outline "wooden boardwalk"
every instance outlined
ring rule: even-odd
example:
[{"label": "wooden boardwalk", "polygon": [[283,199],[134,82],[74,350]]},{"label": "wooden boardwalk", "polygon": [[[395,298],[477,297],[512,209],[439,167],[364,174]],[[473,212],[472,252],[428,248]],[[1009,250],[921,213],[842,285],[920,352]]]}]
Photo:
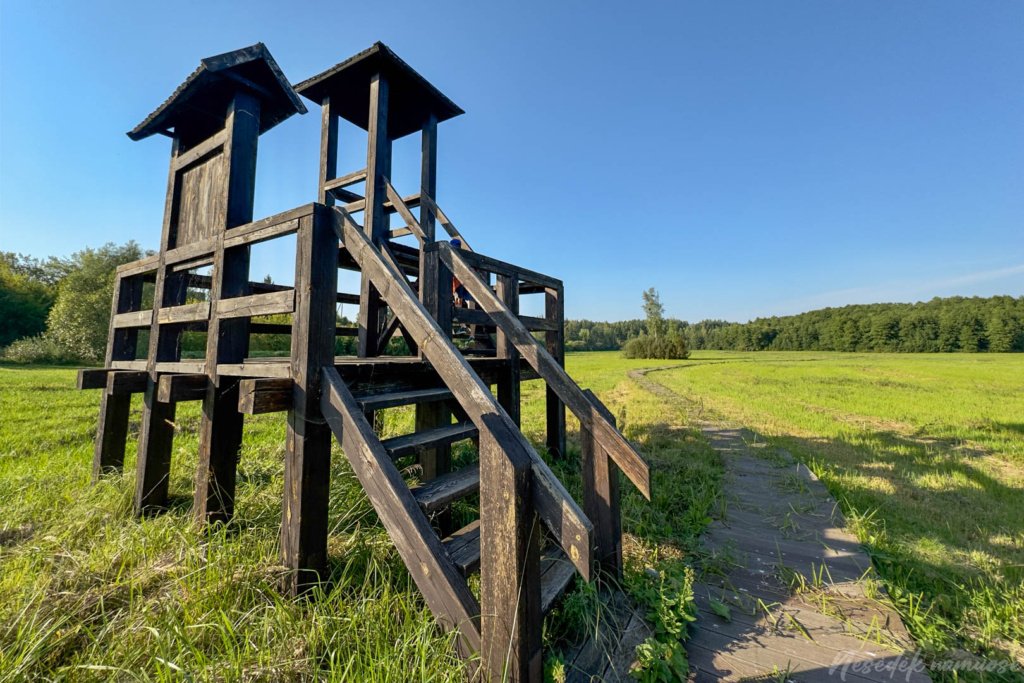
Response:
[{"label": "wooden boardwalk", "polygon": [[[772,448],[750,431],[702,421],[696,424],[723,459],[725,472],[723,513],[707,529],[703,542],[702,572],[694,593],[700,610],[687,647],[693,681],[877,681],[925,682],[929,679],[920,661],[913,655],[913,642],[897,613],[874,596],[884,595],[862,546],[845,528],[838,505],[819,480],[787,452]],[[676,403],[685,400],[636,371],[630,375],[648,390]]]}]

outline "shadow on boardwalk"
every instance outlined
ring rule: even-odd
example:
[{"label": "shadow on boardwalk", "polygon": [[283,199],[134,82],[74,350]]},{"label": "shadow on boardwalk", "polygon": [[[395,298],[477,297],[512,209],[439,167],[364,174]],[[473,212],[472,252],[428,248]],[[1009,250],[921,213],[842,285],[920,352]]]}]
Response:
[{"label": "shadow on boardwalk", "polygon": [[[898,614],[879,599],[884,593],[858,540],[843,530],[844,523],[835,501],[809,470],[784,451],[764,449],[765,443],[751,432],[702,421],[696,425],[721,456],[725,470],[719,518],[709,526],[701,544],[702,575],[694,590],[699,612],[693,635],[686,645],[695,681],[733,680],[846,681],[929,681],[922,662],[913,655],[913,643]],[[642,370],[630,375],[647,390],[675,403],[683,400],[668,389],[645,378]]]}]

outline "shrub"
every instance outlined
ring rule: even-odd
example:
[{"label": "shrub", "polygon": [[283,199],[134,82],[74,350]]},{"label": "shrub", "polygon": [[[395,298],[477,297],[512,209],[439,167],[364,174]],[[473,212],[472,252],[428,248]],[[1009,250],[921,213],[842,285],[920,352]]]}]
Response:
[{"label": "shrub", "polygon": [[685,359],[689,357],[689,351],[682,333],[674,332],[656,337],[644,334],[629,340],[623,347],[623,353],[626,358],[643,359]]},{"label": "shrub", "polygon": [[25,337],[14,342],[0,352],[0,359],[10,362],[25,364],[72,364],[81,363],[82,359],[76,356],[53,339],[44,335],[38,335],[30,337]]}]

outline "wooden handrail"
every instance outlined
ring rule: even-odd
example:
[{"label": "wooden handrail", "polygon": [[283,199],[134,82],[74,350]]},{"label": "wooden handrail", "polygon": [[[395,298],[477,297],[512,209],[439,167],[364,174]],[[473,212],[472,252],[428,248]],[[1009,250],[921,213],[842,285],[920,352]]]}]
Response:
[{"label": "wooden handrail", "polygon": [[447,244],[441,244],[438,249],[441,259],[461,282],[481,308],[489,314],[496,324],[509,338],[520,353],[579,420],[584,428],[592,432],[598,443],[605,448],[616,464],[646,498],[650,500],[650,479],[649,466],[619,431],[586,396],[554,358],[534,337],[518,317],[502,302],[469,264],[464,256]]},{"label": "wooden handrail", "polygon": [[436,216],[438,220],[447,233],[454,239],[459,239],[464,249],[471,252],[474,251],[466,240],[461,234],[434,200],[428,195],[421,193],[420,200],[421,204],[423,205]]},{"label": "wooden handrail", "polygon": [[531,465],[531,496],[537,513],[583,578],[589,581],[591,577],[593,538],[593,525],[534,449],[491,392],[425,309],[400,272],[386,260],[346,212],[335,207],[332,212],[335,217],[334,227],[339,238],[404,326],[479,431],[517,457],[529,457]]},{"label": "wooden handrail", "polygon": [[409,208],[387,178],[384,178],[386,193],[388,198],[396,210],[405,222],[408,227],[420,242],[421,246],[427,242],[428,238],[417,220],[412,214]]}]

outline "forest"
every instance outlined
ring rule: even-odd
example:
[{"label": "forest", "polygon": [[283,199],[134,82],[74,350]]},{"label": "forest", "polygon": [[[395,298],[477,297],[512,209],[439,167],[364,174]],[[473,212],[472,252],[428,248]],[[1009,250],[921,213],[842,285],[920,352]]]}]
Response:
[{"label": "forest", "polygon": [[[927,302],[870,304],[821,309],[790,316],[759,318],[744,324],[710,319],[693,324],[678,320],[666,320],[669,331],[680,331],[691,350],[709,349],[745,351],[775,350],[873,352],[1024,352],[1024,296],[995,296],[986,298],[972,297],[935,298]],[[566,323],[566,340],[568,350],[608,350],[621,348],[625,341],[640,334],[645,328],[645,321],[599,322],[569,319]]]},{"label": "forest", "polygon": [[[657,311],[644,310],[648,318],[613,322],[568,319],[565,324],[567,351],[620,350],[629,340],[651,335],[683,340],[688,350],[902,352],[1024,352],[1024,296],[964,297],[935,298],[927,302],[870,304],[821,309],[790,316],[759,318],[743,324],[711,319],[694,323],[673,319],[663,319],[657,293],[652,288],[643,294],[657,305]],[[0,359],[18,362],[97,362],[102,358],[107,336],[114,271],[118,265],[141,258],[145,253],[135,242],[84,249],[67,258],[37,259],[24,255],[0,251]],[[253,335],[251,352],[257,355],[287,353],[287,339],[276,335]],[[198,334],[185,335],[183,353],[187,356],[201,356],[205,344]],[[338,353],[349,353],[349,340],[340,338]]]}]

